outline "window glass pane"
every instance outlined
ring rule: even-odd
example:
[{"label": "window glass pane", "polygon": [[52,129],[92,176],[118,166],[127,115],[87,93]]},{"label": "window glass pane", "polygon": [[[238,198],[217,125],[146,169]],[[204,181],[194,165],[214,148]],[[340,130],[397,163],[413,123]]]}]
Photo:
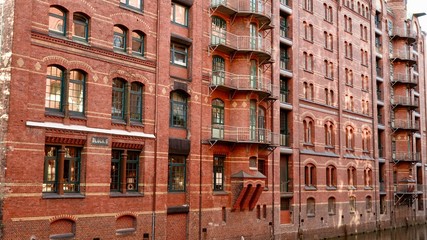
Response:
[{"label": "window glass pane", "polygon": [[45,146],[45,160],[44,173],[43,192],[56,192],[56,178],[57,158],[57,151],[56,147],[52,146]]},{"label": "window glass pane", "polygon": [[47,70],[46,86],[45,107],[47,108],[60,110],[61,108],[61,94],[62,92],[61,87],[62,89],[63,72],[62,70],[54,66],[50,66]]},{"label": "window glass pane", "polygon": [[142,87],[139,85],[135,83],[134,82],[131,86],[130,99],[130,115],[131,120],[135,120],[140,121],[142,117],[141,118],[142,108]]},{"label": "window glass pane", "polygon": [[186,17],[187,9],[185,7],[180,5],[174,4],[175,8],[175,15],[174,22],[184,25],[187,25],[187,15]]},{"label": "window glass pane", "polygon": [[63,186],[64,192],[78,192],[79,190],[79,186],[80,164],[80,149],[73,147],[66,147],[65,150],[64,166],[63,173],[64,184]]},{"label": "window glass pane", "polygon": [[119,48],[120,48],[124,49],[126,45],[126,32],[122,29],[116,26],[114,26],[114,36],[113,43],[114,47]]},{"label": "window glass pane", "polygon": [[124,116],[124,86],[125,86],[124,82],[119,79],[115,79],[113,82],[112,101],[112,117],[115,118],[123,118]]},{"label": "window glass pane", "polygon": [[143,46],[144,48],[143,41],[143,36],[140,35],[140,34],[133,32],[132,35],[132,51],[135,53],[139,54],[143,54],[144,52]]},{"label": "window glass pane", "polygon": [[185,156],[178,156],[174,155],[169,157],[169,176],[168,174],[169,190],[172,191],[184,191],[185,189]]},{"label": "window glass pane", "polygon": [[111,169],[110,182],[110,190],[115,191],[119,191],[120,189],[120,161],[122,152],[117,150],[113,150],[112,153]]},{"label": "window glass pane", "polygon": [[141,7],[141,0],[127,0],[129,1],[129,5],[136,8],[140,9]]},{"label": "window glass pane", "polygon": [[60,10],[56,8],[52,7],[51,9],[50,7],[49,20],[49,30],[63,34],[65,34],[65,13]]},{"label": "window glass pane", "polygon": [[85,77],[84,73],[83,73],[79,71],[71,71],[70,73],[69,94],[68,105],[69,103],[69,110],[75,112],[83,112],[84,94],[84,81]]},{"label": "window glass pane", "polygon": [[138,176],[139,156],[139,152],[135,152],[129,151],[128,153],[126,165],[126,189],[129,191],[137,191],[138,187]]},{"label": "window glass pane", "polygon": [[73,30],[73,36],[77,37],[82,38],[85,40],[87,39],[87,32],[88,24],[88,20],[82,16],[76,15],[74,17],[72,32]]}]

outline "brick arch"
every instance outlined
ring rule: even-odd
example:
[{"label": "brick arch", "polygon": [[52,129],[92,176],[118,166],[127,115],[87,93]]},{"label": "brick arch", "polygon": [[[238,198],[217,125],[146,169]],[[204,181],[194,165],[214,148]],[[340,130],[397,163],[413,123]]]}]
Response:
[{"label": "brick arch", "polygon": [[[57,5],[62,6],[65,8],[66,5],[67,7],[67,9],[71,14],[75,12],[81,12],[86,14],[90,17],[93,17],[94,14],[95,16],[96,10],[87,0],[73,0],[75,1],[79,1],[83,3],[84,4],[70,4],[70,1],[66,0],[49,0],[49,4],[52,5]],[[80,8],[73,8],[73,6],[77,6]]]},{"label": "brick arch", "polygon": [[306,158],[308,159],[305,159],[302,163],[304,166],[308,164],[313,164],[316,168],[318,167],[318,163],[315,159],[311,158]]},{"label": "brick arch", "polygon": [[135,218],[136,220],[137,216],[137,213],[129,211],[124,211],[126,212],[121,212],[116,214],[115,217],[116,220],[124,216],[130,216]]},{"label": "brick arch", "polygon": [[75,222],[77,221],[77,218],[75,216],[67,214],[63,214],[65,215],[59,215],[51,217],[49,220],[50,223],[63,219],[61,220],[67,220]]},{"label": "brick arch", "polygon": [[122,78],[128,82],[138,81],[134,78],[134,75],[127,71],[118,69],[113,69],[115,70],[111,70],[108,74],[109,78],[109,81],[112,81],[112,79],[118,78]]},{"label": "brick arch", "polygon": [[[112,22],[116,24],[121,24],[125,26],[131,30],[139,30],[143,32],[148,35],[148,33],[152,31],[152,30],[148,23],[144,20],[132,14],[125,12],[127,13],[115,13],[108,16],[112,19]],[[141,29],[142,28],[135,28],[138,26],[145,26]]]}]

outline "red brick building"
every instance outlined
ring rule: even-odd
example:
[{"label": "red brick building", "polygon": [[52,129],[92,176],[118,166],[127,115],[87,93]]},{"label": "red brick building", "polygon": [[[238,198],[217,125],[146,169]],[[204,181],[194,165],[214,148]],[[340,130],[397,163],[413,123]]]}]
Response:
[{"label": "red brick building", "polygon": [[420,29],[416,15],[407,16],[404,1],[325,1],[187,0],[157,1],[135,0],[7,0],[0,2],[1,102],[0,114],[1,128],[1,232],[3,239],[241,239],[294,238],[299,234],[306,238],[335,236],[424,221],[426,217],[424,168],[426,151],[425,130],[425,35]]}]

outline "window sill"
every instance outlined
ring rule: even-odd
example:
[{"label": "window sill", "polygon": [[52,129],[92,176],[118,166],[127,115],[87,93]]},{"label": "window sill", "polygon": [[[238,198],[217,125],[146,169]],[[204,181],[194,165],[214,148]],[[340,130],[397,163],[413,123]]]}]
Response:
[{"label": "window sill", "polygon": [[348,186],[348,190],[356,190],[356,187],[354,186]]},{"label": "window sill", "polygon": [[122,125],[126,125],[126,122],[124,120],[120,119],[112,119],[112,124]]},{"label": "window sill", "polygon": [[351,57],[345,56],[346,59],[352,61],[354,59]]},{"label": "window sill", "polygon": [[335,147],[331,145],[327,145],[326,144],[325,149],[330,150],[334,150],[335,148]]},{"label": "window sill", "polygon": [[330,216],[336,215],[336,213],[331,212],[328,213],[329,215]]},{"label": "window sill", "polygon": [[364,189],[367,190],[373,190],[373,187],[371,186],[365,186]]},{"label": "window sill", "polygon": [[333,49],[326,47],[324,47],[324,49],[330,52],[333,52]]},{"label": "window sill", "polygon": [[59,193],[42,193],[42,198],[45,199],[82,199],[86,196],[80,193],[65,193],[62,195],[57,194]]},{"label": "window sill", "polygon": [[88,119],[82,114],[84,113],[71,113],[71,111],[69,117],[73,119],[86,120]]},{"label": "window sill", "polygon": [[48,35],[52,37],[59,38],[66,40],[70,40],[64,35],[66,34],[58,32],[50,31],[50,29]]},{"label": "window sill", "polygon": [[308,191],[317,191],[317,188],[314,186],[304,186],[304,189]]},{"label": "window sill", "polygon": [[326,186],[326,190],[337,190],[337,187],[335,186]]},{"label": "window sill", "polygon": [[57,234],[51,235],[50,234],[49,239],[53,240],[58,239],[58,240],[69,239],[74,239],[75,236],[74,233],[64,233],[60,234]]},{"label": "window sill", "polygon": [[309,213],[307,213],[307,217],[315,217],[315,214]]},{"label": "window sill", "polygon": [[311,14],[313,14],[313,10],[303,8],[303,10]]},{"label": "window sill", "polygon": [[325,76],[325,79],[333,81],[334,80],[333,77],[327,76]]},{"label": "window sill", "polygon": [[187,69],[188,68],[186,63],[185,65],[183,64],[179,64],[172,62],[169,63],[172,65],[178,67]]},{"label": "window sill", "polygon": [[303,69],[305,72],[313,74],[314,73],[313,70]]},{"label": "window sill", "polygon": [[124,235],[128,235],[133,234],[137,231],[136,230],[135,228],[123,228],[125,229],[120,229],[116,230],[116,235],[120,236]]},{"label": "window sill", "polygon": [[170,22],[173,24],[181,27],[188,28],[188,23],[187,25],[172,21]]},{"label": "window sill", "polygon": [[63,118],[65,116],[63,112],[56,111],[52,110],[46,110],[45,115],[46,116],[57,117],[61,117]]},{"label": "window sill", "polygon": [[110,192],[110,197],[114,198],[121,197],[143,197],[144,195],[143,193],[137,192],[128,192],[124,193],[118,192]]},{"label": "window sill", "polygon": [[225,196],[229,195],[229,193],[225,191],[216,191],[214,190],[212,194],[214,196]]},{"label": "window sill", "polygon": [[303,142],[303,146],[314,147],[314,144],[313,143],[309,143],[305,142],[304,144]]},{"label": "window sill", "polygon": [[86,46],[90,46],[90,45],[87,39],[74,36],[72,38],[73,42],[81,44]]}]

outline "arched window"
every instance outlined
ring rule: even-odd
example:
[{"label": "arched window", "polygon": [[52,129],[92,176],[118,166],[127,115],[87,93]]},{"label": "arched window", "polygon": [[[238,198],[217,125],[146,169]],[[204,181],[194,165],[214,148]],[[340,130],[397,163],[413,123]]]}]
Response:
[{"label": "arched window", "polygon": [[218,56],[213,56],[212,63],[212,85],[221,85],[225,84],[225,61],[222,57]]},{"label": "arched window", "polygon": [[125,80],[119,78],[115,78],[114,80],[113,78],[112,93],[112,118],[120,119],[124,119],[125,117],[125,87],[126,83]]},{"label": "arched window", "polygon": [[143,33],[142,32],[134,31],[132,33],[132,52],[134,55],[143,56],[144,56],[145,47],[144,43],[144,39],[145,37]]},{"label": "arched window", "polygon": [[213,16],[212,18],[211,37],[211,44],[216,45],[221,44],[225,44],[226,40],[226,21],[221,18],[217,16]]},{"label": "arched window", "polygon": [[346,149],[352,151],[354,150],[354,129],[350,126],[346,128]]},{"label": "arched window", "polygon": [[135,217],[130,215],[123,215],[125,216],[120,216],[120,217],[116,219],[116,234],[122,235],[125,234],[130,234],[135,232],[136,231],[136,227],[137,221]]},{"label": "arched window", "polygon": [[306,144],[312,145],[314,142],[314,131],[313,120],[309,118],[303,120],[304,135],[302,136],[304,137],[303,142]]},{"label": "arched window", "polygon": [[127,31],[124,27],[119,25],[115,25],[114,28],[114,32],[113,45],[115,49],[126,52],[127,43]]},{"label": "arched window", "polygon": [[265,108],[261,107],[259,107],[258,110],[258,122],[257,120],[258,128],[258,137],[260,142],[264,142],[266,139],[266,122],[265,115],[266,117],[266,112]]},{"label": "arched window", "polygon": [[222,139],[224,136],[224,102],[220,99],[214,99],[212,102],[212,138],[218,139]]},{"label": "arched window", "polygon": [[317,178],[316,173],[316,167],[312,164],[310,163],[305,166],[305,187],[309,189],[315,189],[316,187]]},{"label": "arched window", "polygon": [[330,122],[327,122],[324,126],[325,134],[325,146],[329,148],[333,148],[334,146],[333,126],[334,125]]},{"label": "arched window", "polygon": [[62,91],[64,79],[64,70],[56,66],[49,66],[47,69],[46,85],[46,89],[45,106],[48,109],[54,109],[60,111],[62,110]]},{"label": "arched window", "polygon": [[129,102],[130,108],[130,120],[140,122],[142,119],[142,95],[143,89],[142,84],[141,84],[137,82],[134,82],[131,84],[129,97],[130,99],[130,104]]},{"label": "arched window", "polygon": [[81,71],[77,70],[73,70],[71,71],[70,72],[70,77],[68,91],[68,101],[69,111],[83,113],[84,109],[84,97],[85,77],[85,73]]},{"label": "arched window", "polygon": [[366,168],[364,174],[365,189],[366,188],[372,188],[372,170],[370,168]]},{"label": "arched window", "polygon": [[370,152],[370,141],[371,135],[369,130],[368,129],[364,129],[362,135],[362,148],[363,152],[368,153]]},{"label": "arched window", "polygon": [[49,234],[49,239],[74,239],[75,233],[75,222],[69,219],[59,219],[50,223],[49,230],[50,236]]},{"label": "arched window", "polygon": [[250,79],[249,85],[251,89],[258,89],[258,83],[260,79],[259,80],[258,72],[258,68],[257,61],[255,60],[251,60],[250,63]]},{"label": "arched window", "polygon": [[314,217],[315,215],[315,199],[311,197],[307,199],[307,216],[310,217]]},{"label": "arched window", "polygon": [[328,200],[328,214],[331,215],[335,215],[336,213],[336,199],[333,197],[329,197]]},{"label": "arched window", "polygon": [[250,117],[249,121],[250,133],[250,140],[254,140],[256,139],[256,135],[257,119],[256,120],[257,114],[257,104],[256,100],[250,100]]},{"label": "arched window", "polygon": [[173,127],[178,127],[185,128],[187,125],[187,98],[184,94],[180,92],[175,91],[171,93],[170,100],[170,126]]},{"label": "arched window", "polygon": [[72,28],[73,38],[75,40],[87,42],[88,41],[88,37],[89,21],[87,17],[82,14],[78,13],[75,13],[73,16],[73,24]]},{"label": "arched window", "polygon": [[50,7],[49,12],[49,31],[52,33],[61,35],[65,36],[66,34],[66,11],[58,7]]},{"label": "arched window", "polygon": [[356,168],[351,166],[347,169],[348,179],[348,185],[349,189],[356,189],[357,185],[357,181]]},{"label": "arched window", "polygon": [[355,213],[356,211],[356,197],[352,196],[350,196],[349,199],[349,209],[350,213]]},{"label": "arched window", "polygon": [[330,189],[336,189],[337,185],[337,171],[336,167],[332,165],[328,165],[326,169],[326,187]]}]

